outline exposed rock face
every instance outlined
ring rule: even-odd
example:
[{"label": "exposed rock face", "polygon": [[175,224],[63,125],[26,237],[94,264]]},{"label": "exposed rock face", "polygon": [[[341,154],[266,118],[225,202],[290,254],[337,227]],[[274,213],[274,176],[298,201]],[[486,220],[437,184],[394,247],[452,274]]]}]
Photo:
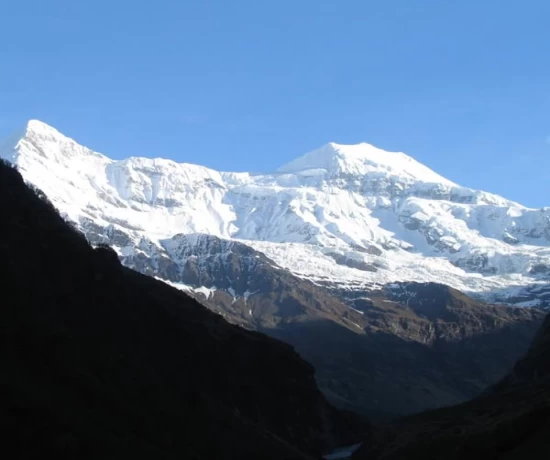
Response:
[{"label": "exposed rock face", "polygon": [[467,403],[409,417],[387,426],[382,426],[371,432],[353,458],[369,460],[426,459],[444,459],[457,460],[467,458],[485,458],[509,460],[532,458],[547,458],[550,453],[550,317],[547,317],[526,356],[519,361],[512,372],[498,384],[489,389],[481,396]]},{"label": "exposed rock face", "polygon": [[19,458],[38,458],[50,454],[56,458],[138,458],[301,459],[314,458],[327,449],[351,441],[361,422],[354,416],[334,409],[316,387],[313,370],[289,345],[232,325],[181,292],[155,280],[123,267],[108,248],[92,249],[82,234],[70,228],[47,202],[27,187],[17,171],[0,163],[0,247],[2,288],[0,350],[2,369],[0,398],[4,448],[16,452]]}]

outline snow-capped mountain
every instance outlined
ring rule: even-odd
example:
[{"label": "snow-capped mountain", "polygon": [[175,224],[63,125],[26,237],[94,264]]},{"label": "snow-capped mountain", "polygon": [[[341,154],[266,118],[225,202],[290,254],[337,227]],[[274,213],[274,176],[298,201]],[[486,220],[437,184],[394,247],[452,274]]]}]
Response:
[{"label": "snow-capped mountain", "polygon": [[[314,366],[316,382],[333,403],[375,417],[396,416],[468,400],[502,377],[526,349],[544,314],[540,310],[486,305],[440,283],[486,298],[501,298],[511,304],[543,304],[550,269],[549,210],[533,210],[491,194],[459,187],[402,153],[386,152],[367,144],[352,146],[330,144],[295,160],[272,174],[228,173],[162,159],[132,158],[118,162],[80,145],[39,121],[32,121],[0,146],[0,156],[16,164],[25,179],[41,190],[66,218],[83,231],[92,243],[107,243],[115,248],[123,264],[184,290],[231,322],[288,342]],[[98,254],[113,258],[112,252],[99,248]]]},{"label": "snow-capped mountain", "polygon": [[[220,172],[203,167],[164,159],[134,158],[116,161],[80,145],[39,120],[31,122],[0,145],[0,156],[17,164],[25,179],[41,189],[61,212],[78,225],[93,242],[110,242],[125,263],[185,287],[185,267],[192,263],[203,263],[214,250],[221,261],[231,250],[231,241],[248,246],[278,266],[298,276],[339,291],[369,291],[403,282],[437,282],[486,299],[525,305],[546,305],[544,290],[550,274],[550,208],[531,209],[493,194],[462,187],[446,179],[403,153],[387,152],[368,144],[342,145],[331,143],[307,154],[268,174]],[[230,280],[222,285],[191,286],[192,289],[222,289],[238,298],[253,295],[245,283]],[[200,235],[216,237],[217,244],[209,245],[210,240]]]}]

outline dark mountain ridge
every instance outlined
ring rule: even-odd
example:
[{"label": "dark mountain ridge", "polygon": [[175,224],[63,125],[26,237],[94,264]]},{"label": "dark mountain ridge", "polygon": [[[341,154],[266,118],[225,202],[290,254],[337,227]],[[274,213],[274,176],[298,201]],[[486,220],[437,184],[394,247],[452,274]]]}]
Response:
[{"label": "dark mountain ridge", "polygon": [[0,313],[2,370],[0,384],[0,421],[6,448],[22,458],[41,458],[49,453],[58,458],[133,458],[310,459],[333,447],[351,442],[362,423],[353,414],[333,409],[316,387],[313,370],[290,346],[256,332],[233,326],[177,289],[123,267],[107,248],[92,249],[83,235],[68,226],[42,194],[26,186],[18,171],[2,163],[0,167],[0,242],[2,294]]}]

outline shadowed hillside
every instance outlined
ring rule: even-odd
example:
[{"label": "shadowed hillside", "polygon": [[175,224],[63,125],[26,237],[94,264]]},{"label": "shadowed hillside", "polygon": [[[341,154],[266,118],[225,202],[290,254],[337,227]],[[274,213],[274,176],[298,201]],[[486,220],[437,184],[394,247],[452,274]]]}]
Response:
[{"label": "shadowed hillside", "polygon": [[0,242],[2,297],[0,311],[1,339],[0,415],[5,449],[14,449],[19,458],[42,458],[50,453],[57,458],[128,458],[307,459],[335,446],[353,441],[359,424],[355,416],[333,409],[316,388],[313,371],[289,346],[261,334],[234,327],[187,296],[155,280],[122,267],[108,248],[91,249],[83,236],[68,226],[40,192],[26,187],[18,171],[0,163]]},{"label": "shadowed hillside", "polygon": [[379,427],[367,437],[361,449],[356,452],[353,459],[378,460],[418,459],[428,460],[433,459],[460,460],[466,458],[483,458],[510,460],[548,458],[550,454],[550,315],[545,321],[526,356],[517,363],[513,371],[499,383],[471,402],[448,408],[408,417],[390,425]]}]

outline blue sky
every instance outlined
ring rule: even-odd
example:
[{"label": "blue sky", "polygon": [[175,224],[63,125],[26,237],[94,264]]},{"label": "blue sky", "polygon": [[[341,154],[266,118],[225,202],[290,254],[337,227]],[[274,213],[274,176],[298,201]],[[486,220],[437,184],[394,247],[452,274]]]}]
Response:
[{"label": "blue sky", "polygon": [[77,140],[112,157],[160,156],[226,170],[270,171],[289,160],[330,141],[341,143],[369,142],[386,149],[404,151],[454,181],[470,187],[485,189],[532,206],[550,205],[550,3],[546,0],[362,0],[224,1],[220,0],[150,1],[0,0],[0,135],[5,135],[32,117],[41,119]]}]

